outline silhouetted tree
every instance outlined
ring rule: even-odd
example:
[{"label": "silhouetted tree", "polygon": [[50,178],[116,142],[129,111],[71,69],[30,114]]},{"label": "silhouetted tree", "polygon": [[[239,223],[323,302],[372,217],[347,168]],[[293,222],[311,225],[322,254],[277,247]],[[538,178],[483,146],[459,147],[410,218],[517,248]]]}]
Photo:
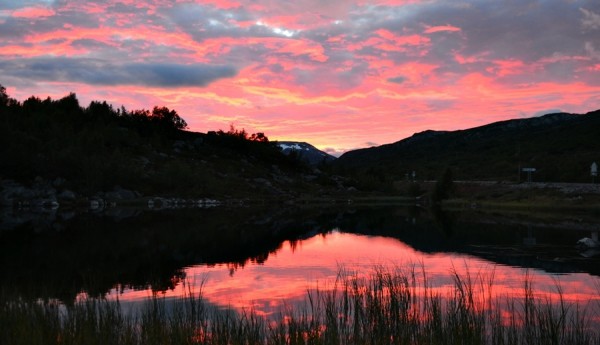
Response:
[{"label": "silhouetted tree", "polygon": [[57,108],[66,112],[71,113],[79,112],[81,109],[80,105],[75,93],[70,93],[69,95],[64,97],[56,102],[56,104]]},{"label": "silhouetted tree", "polygon": [[23,107],[27,109],[25,110],[29,110],[30,108],[34,108],[42,104],[42,102],[40,98],[33,96],[31,96],[23,102]]},{"label": "silhouetted tree", "polygon": [[0,106],[6,106],[8,103],[9,98],[6,92],[6,88],[4,86],[0,84]]},{"label": "silhouetted tree", "polygon": [[248,133],[243,129],[240,130],[235,128],[233,124],[231,124],[230,127],[229,132],[225,133],[221,130],[217,133],[222,134],[224,134],[231,137],[235,137],[239,139],[246,140],[248,139]]},{"label": "silhouetted tree", "polygon": [[269,142],[268,136],[267,138],[264,134],[265,133],[259,132],[257,133],[253,133],[250,137],[249,139],[252,141],[261,142]]},{"label": "silhouetted tree", "polygon": [[187,124],[185,120],[180,117],[175,110],[170,110],[166,107],[154,107],[152,111],[151,116],[152,120],[155,121],[166,128],[172,128],[177,130],[181,130],[187,128]]},{"label": "silhouetted tree", "polygon": [[90,116],[95,119],[109,120],[117,117],[117,113],[114,110],[111,105],[110,105],[105,101],[101,102],[97,101],[92,101],[88,107],[85,111]]}]

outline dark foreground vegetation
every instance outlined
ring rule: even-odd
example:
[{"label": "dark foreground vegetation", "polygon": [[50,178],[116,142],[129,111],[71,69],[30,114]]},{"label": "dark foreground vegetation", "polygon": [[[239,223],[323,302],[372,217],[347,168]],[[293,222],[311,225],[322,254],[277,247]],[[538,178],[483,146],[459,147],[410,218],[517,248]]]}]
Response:
[{"label": "dark foreground vegetation", "polygon": [[[92,101],[87,107],[80,105],[75,93],[57,100],[49,98],[41,99],[33,96],[22,102],[12,99],[0,84],[0,180],[10,180],[32,189],[15,198],[47,198],[51,202],[58,198],[61,205],[82,196],[104,197],[104,193],[126,190],[131,193],[117,193],[118,197],[130,198],[142,195],[184,196],[228,198],[256,196],[277,198],[339,187],[338,182],[316,173],[297,158],[286,155],[262,133],[251,133],[232,127],[227,131],[220,130],[204,133],[186,131],[187,123],[176,111],[165,107],[156,107],[152,109],[128,110],[124,107],[115,109],[104,101]],[[13,184],[3,183],[1,187],[19,189]]]},{"label": "dark foreground vegetation", "polygon": [[526,276],[521,296],[506,296],[494,291],[493,274],[472,276],[455,273],[453,286],[440,290],[432,287],[424,273],[413,270],[389,271],[375,268],[368,278],[341,274],[333,290],[309,290],[303,304],[290,305],[274,315],[264,317],[252,310],[238,312],[210,307],[201,295],[191,294],[173,301],[155,295],[136,311],[125,311],[119,302],[93,299],[82,300],[74,305],[66,307],[50,301],[28,302],[3,297],[0,301],[0,343],[7,344],[289,344],[600,344],[600,335],[596,324],[591,323],[597,316],[597,306],[571,303],[563,299],[558,285],[558,297],[554,299],[533,293],[532,282]]}]

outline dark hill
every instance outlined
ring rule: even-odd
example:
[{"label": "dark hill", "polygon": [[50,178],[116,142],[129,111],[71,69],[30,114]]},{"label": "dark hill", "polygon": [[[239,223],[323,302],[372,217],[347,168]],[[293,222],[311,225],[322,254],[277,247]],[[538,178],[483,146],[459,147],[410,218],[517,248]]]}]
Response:
[{"label": "dark hill", "polygon": [[583,115],[563,113],[549,114],[541,117],[503,121],[465,130],[453,131],[425,131],[395,143],[347,152],[334,162],[334,169],[338,172],[351,173],[356,176],[365,175],[377,175],[383,180],[397,180],[406,178],[407,174],[415,171],[418,180],[433,180],[438,178],[447,167],[451,168],[457,180],[496,180],[517,181],[525,176],[518,171],[524,167],[537,168],[533,180],[542,181],[567,182],[591,182],[590,165],[595,161],[600,161],[600,109]]},{"label": "dark hill", "polygon": [[115,109],[105,102],[92,102],[86,107],[81,107],[75,93],[57,100],[32,97],[22,102],[9,97],[0,84],[0,205],[35,201],[50,204],[84,200],[88,197],[130,199],[153,195],[185,197],[285,199],[307,193],[324,193],[338,188],[338,182],[311,168],[300,160],[282,153],[278,146],[261,133],[250,134],[234,128],[226,132],[221,130],[204,133],[185,131],[187,124],[176,112],[165,107],[156,107],[152,110],[137,110]]}]

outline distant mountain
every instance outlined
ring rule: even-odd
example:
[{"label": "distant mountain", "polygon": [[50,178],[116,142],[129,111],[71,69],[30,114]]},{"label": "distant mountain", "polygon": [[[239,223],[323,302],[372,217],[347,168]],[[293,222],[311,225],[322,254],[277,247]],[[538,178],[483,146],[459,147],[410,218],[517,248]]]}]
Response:
[{"label": "distant mountain", "polygon": [[310,165],[318,165],[324,162],[327,163],[331,162],[337,158],[328,154],[305,142],[281,141],[275,142],[281,149],[283,153],[287,155],[294,154],[298,155],[298,158],[304,161]]},{"label": "distant mountain", "polygon": [[376,175],[382,180],[400,180],[415,171],[417,179],[430,180],[437,179],[447,167],[451,168],[456,179],[499,180],[517,181],[525,178],[521,168],[536,168],[533,179],[537,181],[578,182],[591,182],[590,169],[592,162],[600,162],[600,109],[583,115],[563,113],[548,114],[540,117],[502,121],[466,130],[450,131],[425,131],[391,144],[351,151],[344,154],[332,164],[337,171],[357,175]]}]

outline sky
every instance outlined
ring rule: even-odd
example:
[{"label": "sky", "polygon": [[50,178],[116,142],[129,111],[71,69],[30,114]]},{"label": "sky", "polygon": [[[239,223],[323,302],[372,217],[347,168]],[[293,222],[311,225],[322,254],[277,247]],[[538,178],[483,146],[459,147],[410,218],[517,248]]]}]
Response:
[{"label": "sky", "polygon": [[10,96],[22,101],[31,96],[60,98],[74,91],[83,107],[93,100],[105,100],[117,107],[123,105],[129,110],[165,106],[176,110],[193,131],[226,130],[232,125],[252,133],[263,132],[272,140],[303,140],[336,155],[349,150],[394,142],[421,131],[464,129],[506,119],[530,117],[557,111],[583,113],[600,108],[600,1],[596,0],[392,0],[372,1],[314,0],[287,1],[261,0],[140,0],[69,1],[65,0],[0,0],[0,81]]}]

